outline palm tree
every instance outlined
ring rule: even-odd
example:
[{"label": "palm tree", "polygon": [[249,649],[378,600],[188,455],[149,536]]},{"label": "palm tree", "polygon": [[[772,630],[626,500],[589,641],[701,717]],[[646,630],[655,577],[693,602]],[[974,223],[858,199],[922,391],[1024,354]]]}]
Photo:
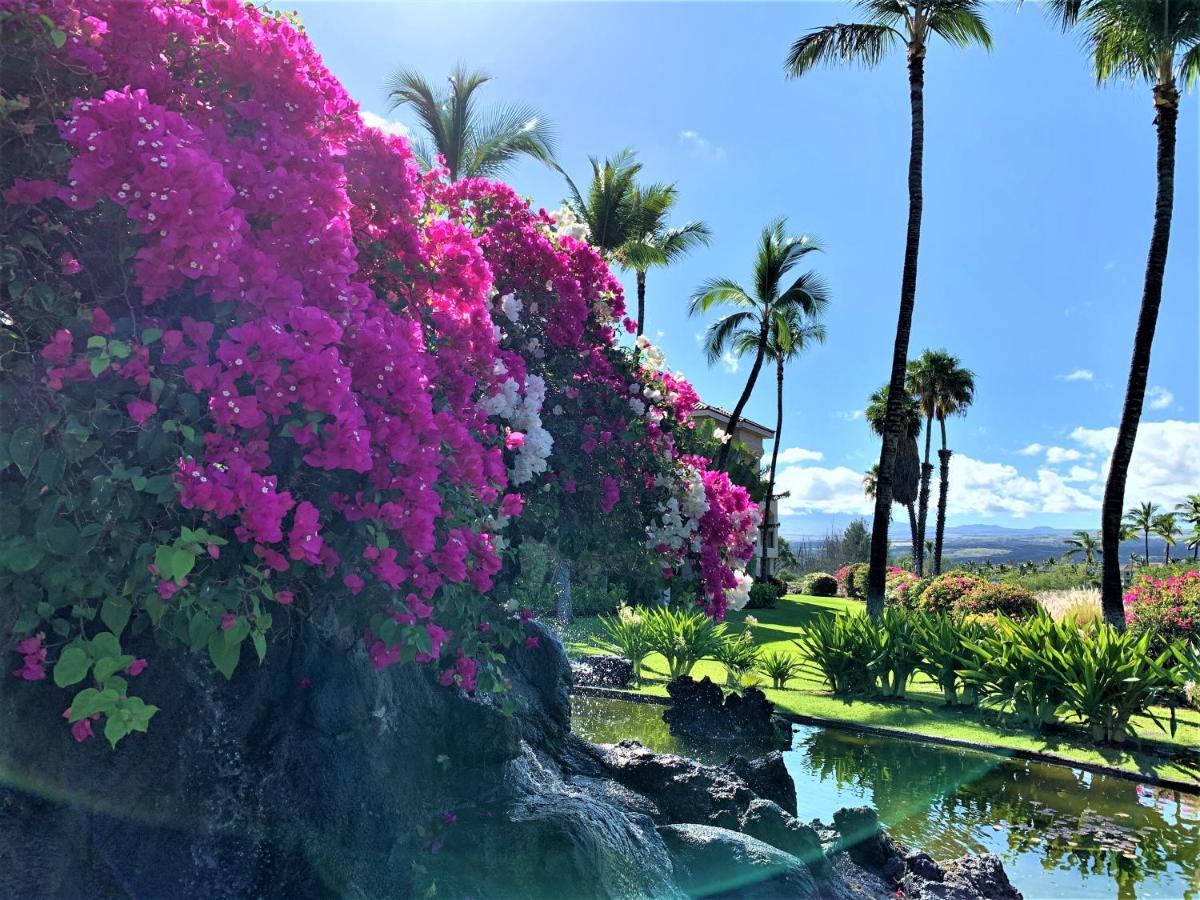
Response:
[{"label": "palm tree", "polygon": [[[1119,521],[1113,530],[1116,535],[1116,541],[1103,540],[1103,548],[1106,555],[1112,551],[1109,543],[1115,543],[1118,548],[1122,534],[1133,534],[1139,531],[1143,533],[1145,544],[1145,559],[1148,565],[1150,559],[1148,538],[1150,533],[1154,530],[1154,522],[1159,509],[1158,505],[1148,502],[1144,502],[1138,507],[1132,507],[1126,513],[1123,521]],[[1102,529],[1102,540],[1106,534]]]},{"label": "palm tree", "polygon": [[1089,531],[1083,530],[1073,531],[1074,538],[1063,540],[1069,549],[1063,555],[1063,559],[1069,559],[1082,553],[1085,565],[1090,568],[1101,554],[1100,542],[1097,538],[1093,537]]},{"label": "palm tree", "polygon": [[[930,462],[932,427],[935,417],[941,426],[942,448],[939,452],[941,467],[940,487],[934,556],[934,574],[940,574],[941,549],[943,545],[950,452],[947,447],[945,423],[946,418],[953,415],[963,415],[973,401],[974,389],[973,373],[960,365],[958,358],[943,350],[926,350],[920,357],[909,363],[906,379],[907,388],[917,399],[921,412],[925,417],[925,434],[924,455],[921,470],[921,489],[918,512],[918,528],[922,543],[925,537],[932,466]],[[918,575],[922,571],[918,562]]]},{"label": "palm tree", "polygon": [[[724,278],[713,278],[706,281],[692,294],[689,313],[694,315],[706,312],[718,305],[730,305],[735,309],[716,321],[707,330],[704,347],[710,365],[720,359],[729,346],[739,353],[749,351],[749,344],[736,336],[746,331],[753,333],[754,361],[742,393],[731,415],[726,431],[733,436],[760,373],[776,320],[793,315],[796,310],[810,318],[817,318],[827,303],[827,291],[823,280],[811,270],[802,274],[784,289],[783,282],[788,273],[808,254],[821,249],[814,239],[806,235],[794,237],[785,235],[786,220],[782,216],[765,226],[761,234],[754,265],[753,288],[749,291],[734,281]],[[716,462],[717,469],[723,469],[733,440],[723,443]]]},{"label": "palm tree", "polygon": [[864,494],[869,498],[873,499],[876,495],[876,491],[878,471],[878,464],[874,464],[863,474],[862,483]]},{"label": "palm tree", "polygon": [[[918,530],[915,502],[919,494],[920,474],[920,458],[917,443],[921,428],[920,408],[915,397],[905,391],[901,401],[902,416],[900,441],[893,476],[892,500],[908,510],[912,542],[914,549],[920,540]],[[865,414],[865,418],[872,432],[882,438],[886,421],[890,385],[884,385],[869,398]],[[878,469],[874,469],[876,476],[876,487],[875,498],[878,503]],[[868,612],[877,615],[868,601]]]},{"label": "palm tree", "polygon": [[710,244],[711,233],[705,222],[691,221],[679,227],[667,228],[666,220],[677,199],[676,186],[655,184],[645,187],[635,186],[633,190],[628,239],[617,249],[617,258],[624,267],[634,270],[636,278],[637,302],[637,336],[643,335],[645,324],[645,303],[646,271],[652,267],[667,267],[697,247]]},{"label": "palm tree", "polygon": [[1200,535],[1200,494],[1193,494],[1188,496],[1184,502],[1176,504],[1175,508],[1182,516],[1185,522],[1192,526],[1192,533],[1187,536],[1187,547],[1193,550],[1193,560],[1200,559]]},{"label": "palm tree", "polygon": [[1153,533],[1164,541],[1164,565],[1169,564],[1171,548],[1176,545],[1176,537],[1181,533],[1178,526],[1175,513],[1163,513],[1154,517],[1153,524]]},{"label": "palm tree", "polygon": [[1173,209],[1176,132],[1180,100],[1179,81],[1189,88],[1200,78],[1200,8],[1194,0],[1049,0],[1048,8],[1064,29],[1081,26],[1099,83],[1115,78],[1150,83],[1152,90],[1157,141],[1155,214],[1125,397],[1102,503],[1102,530],[1106,539],[1102,583],[1102,606],[1106,620],[1121,629],[1125,622],[1116,538],[1124,500],[1128,471],[1140,422],[1168,252]]},{"label": "palm tree", "polygon": [[414,109],[427,139],[413,142],[414,153],[426,168],[431,168],[439,155],[443,157],[451,180],[479,177],[491,178],[503,174],[519,156],[528,156],[549,164],[553,163],[555,144],[554,132],[549,122],[531,107],[523,105],[504,105],[483,114],[476,106],[474,94],[491,77],[482,71],[465,69],[460,63],[448,78],[449,89],[438,92],[418,73],[408,69],[397,73],[388,84],[392,110],[407,105]]},{"label": "palm tree", "polygon": [[[633,150],[626,148],[601,162],[598,158],[590,157],[592,176],[585,195],[560,167],[571,195],[564,201],[579,220],[588,225],[590,242],[606,257],[612,257],[638,233],[635,220],[645,214],[644,208],[647,203],[662,203],[661,188],[639,192],[635,181],[642,168]],[[639,204],[644,210],[639,212]]]},{"label": "palm tree", "polygon": [[1193,561],[1200,560],[1200,525],[1193,525],[1193,529],[1191,533],[1186,536],[1186,545],[1188,549],[1192,550],[1193,554]]},{"label": "palm tree", "polygon": [[[805,312],[799,304],[781,310],[779,315],[772,318],[765,357],[775,363],[777,384],[777,419],[768,474],[768,482],[762,526],[760,575],[766,571],[769,518],[774,492],[778,455],[782,433],[785,366],[800,355],[805,349],[815,343],[823,343],[826,335],[825,326],[818,321],[828,301],[828,297],[821,297],[810,312]],[[759,336],[751,329],[741,329],[733,338],[734,349],[739,357],[754,351]]]},{"label": "palm tree", "polygon": [[868,593],[870,608],[882,609],[888,542],[888,507],[891,500],[893,472],[901,427],[900,397],[903,387],[916,290],[918,254],[923,207],[924,87],[924,62],[928,43],[934,34],[961,48],[976,43],[990,49],[991,37],[982,16],[983,0],[859,0],[858,6],[869,20],[863,23],[837,24],[814,29],[793,43],[785,65],[790,77],[800,77],[820,64],[843,63],[876,66],[898,42],[906,46],[912,124],[908,171],[909,208],[899,310],[889,383],[893,402],[889,409],[880,454],[880,479],[872,531],[871,572]]}]

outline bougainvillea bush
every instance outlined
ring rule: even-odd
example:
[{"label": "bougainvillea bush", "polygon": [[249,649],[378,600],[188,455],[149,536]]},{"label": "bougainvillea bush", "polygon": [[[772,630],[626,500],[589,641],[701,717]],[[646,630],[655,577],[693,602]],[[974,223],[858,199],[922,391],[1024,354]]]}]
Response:
[{"label": "bougainvillea bush", "polygon": [[987,580],[961,572],[952,572],[943,574],[932,579],[921,593],[918,601],[920,608],[937,613],[948,613],[952,611],[959,600],[973,589],[987,584]]},{"label": "bougainvillea bush", "polygon": [[758,509],[742,489],[678,448],[697,395],[653,353],[625,350],[616,341],[624,310],[619,286],[595,251],[502,185],[482,181],[448,182],[442,169],[422,174],[404,141],[363,126],[356,107],[290,19],[226,0],[133,2],[112,0],[0,0],[0,144],[4,149],[0,179],[0,596],[0,630],[14,634],[11,676],[64,689],[64,721],[82,742],[99,726],[112,743],[146,727],[156,710],[138,698],[137,684],[154,676],[155,654],[202,652],[227,677],[326,609],[359,636],[374,666],[427,663],[447,688],[503,693],[502,660],[531,642],[521,598],[513,594],[515,547],[527,533],[569,555],[600,539],[665,585],[672,578],[714,618],[745,600]]},{"label": "bougainvillea bush", "polygon": [[1139,634],[1151,633],[1151,645],[1158,653],[1175,640],[1195,643],[1200,642],[1200,571],[1193,570],[1167,576],[1146,572],[1137,576],[1124,596],[1127,626],[1129,630]]},{"label": "bougainvillea bush", "polygon": [[1001,614],[1011,619],[1021,620],[1034,615],[1040,610],[1040,605],[1035,594],[1022,586],[1003,582],[985,582],[969,590],[953,604],[953,612],[970,615],[981,614]]}]

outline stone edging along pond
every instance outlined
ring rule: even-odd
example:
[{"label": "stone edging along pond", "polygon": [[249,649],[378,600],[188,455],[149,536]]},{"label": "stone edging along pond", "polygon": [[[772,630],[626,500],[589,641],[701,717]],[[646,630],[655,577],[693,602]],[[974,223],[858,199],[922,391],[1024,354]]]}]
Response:
[{"label": "stone edging along pond", "polygon": [[[1053,753],[974,742],[963,739],[916,733],[910,731],[857,723],[845,720],[827,719],[777,710],[775,714],[786,721],[801,725],[812,726],[965,749],[1008,758],[1014,758],[1068,767],[1124,779],[1130,781],[1200,795],[1200,782],[1189,781],[1158,776],[1152,773],[1129,770],[1103,764],[1077,760]],[[670,698],[644,694],[614,688],[574,685],[571,692],[584,696],[595,696],[656,705],[669,705]]]}]

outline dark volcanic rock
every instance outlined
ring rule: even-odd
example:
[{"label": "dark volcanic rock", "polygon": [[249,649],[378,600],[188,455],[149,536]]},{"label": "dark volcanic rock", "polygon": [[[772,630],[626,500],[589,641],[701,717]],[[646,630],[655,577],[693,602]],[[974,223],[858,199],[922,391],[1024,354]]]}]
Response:
[{"label": "dark volcanic rock", "polygon": [[[879,824],[876,811],[868,807],[855,807],[838,810],[833,816],[833,824],[839,835],[837,850],[846,852],[857,865],[876,872],[893,881],[897,881],[904,873],[905,869],[902,857],[906,852],[903,847],[889,837]],[[900,857],[898,865],[893,861]]]},{"label": "dark volcanic rock", "polygon": [[905,895],[921,900],[1000,900],[1022,900],[1023,895],[1011,885],[999,859],[994,854],[983,854],[976,856],[967,856],[936,866],[942,877],[926,877],[932,873],[927,864],[913,866],[911,857],[908,871],[902,883]]},{"label": "dark volcanic rock", "polygon": [[628,659],[609,655],[581,655],[572,660],[571,667],[575,684],[579,685],[618,688],[627,687],[633,679],[633,665]]},{"label": "dark volcanic rock", "polygon": [[750,759],[740,755],[731,757],[724,767],[740,777],[759,797],[773,801],[793,816],[798,815],[796,790],[794,781],[788,772],[782,754],[778,751],[772,751],[762,756]]},{"label": "dark volcanic rock", "polygon": [[676,880],[689,896],[711,898],[743,898],[747,900],[774,900],[778,898],[818,898],[826,896],[808,868],[795,857],[750,836],[711,826],[685,824],[663,826],[659,830],[674,864]]},{"label": "dark volcanic rock", "polygon": [[670,682],[666,688],[673,702],[663,716],[673,734],[683,735],[703,740],[756,742],[785,745],[790,732],[774,720],[774,706],[761,691],[750,687],[741,693],[731,692],[727,694],[707,676],[698,682],[684,675]]}]

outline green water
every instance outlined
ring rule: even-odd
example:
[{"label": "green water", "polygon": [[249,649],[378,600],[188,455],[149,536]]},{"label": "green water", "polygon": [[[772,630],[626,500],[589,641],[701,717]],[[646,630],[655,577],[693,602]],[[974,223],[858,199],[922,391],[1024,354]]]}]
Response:
[{"label": "green water", "polygon": [[[792,745],[783,755],[796,784],[801,820],[830,820],[832,813],[843,806],[872,805],[892,834],[910,847],[923,849],[942,860],[972,852],[993,852],[1001,858],[1011,879],[1028,900],[1056,900],[1060,898],[1182,898],[1200,900],[1200,797],[1073,769],[916,742],[854,734],[837,730],[795,726]],[[695,746],[672,737],[661,719],[662,706],[578,696],[573,700],[575,732],[599,744],[631,737],[660,752],[676,752],[711,763],[722,762],[738,748]]]}]

